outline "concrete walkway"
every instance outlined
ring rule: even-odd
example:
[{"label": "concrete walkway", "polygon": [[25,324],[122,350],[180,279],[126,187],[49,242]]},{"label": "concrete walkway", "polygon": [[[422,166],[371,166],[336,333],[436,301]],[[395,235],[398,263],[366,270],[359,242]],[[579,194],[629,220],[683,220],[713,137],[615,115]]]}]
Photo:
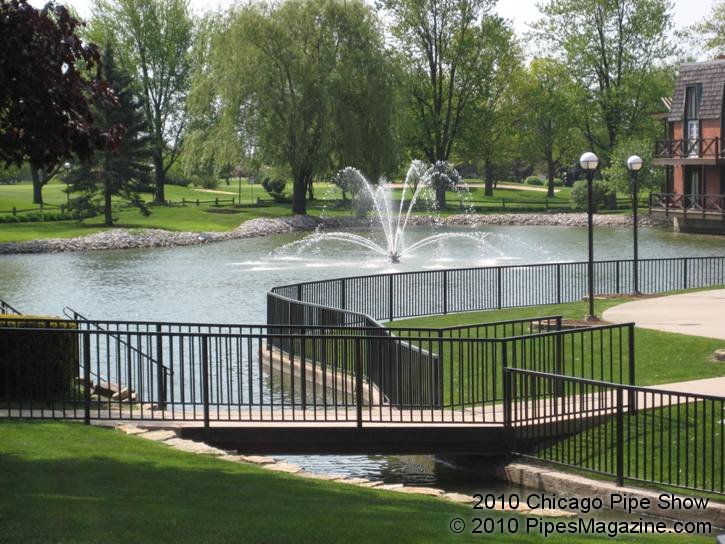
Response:
[{"label": "concrete walkway", "polygon": [[603,315],[604,320],[615,323],[635,322],[638,327],[688,335],[719,339],[725,340],[725,289],[720,289],[673,295],[663,297],[643,299],[618,305],[605,311]]}]

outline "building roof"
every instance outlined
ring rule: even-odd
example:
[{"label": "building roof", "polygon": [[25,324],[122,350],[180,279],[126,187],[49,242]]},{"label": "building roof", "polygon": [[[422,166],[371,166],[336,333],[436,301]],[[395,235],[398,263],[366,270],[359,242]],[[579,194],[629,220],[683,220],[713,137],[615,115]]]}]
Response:
[{"label": "building roof", "polygon": [[725,58],[711,61],[683,64],[680,68],[672,99],[672,107],[668,117],[668,121],[675,121],[682,120],[684,115],[685,89],[688,85],[702,84],[702,93],[699,108],[699,119],[720,119],[723,105],[723,90],[725,83]]}]

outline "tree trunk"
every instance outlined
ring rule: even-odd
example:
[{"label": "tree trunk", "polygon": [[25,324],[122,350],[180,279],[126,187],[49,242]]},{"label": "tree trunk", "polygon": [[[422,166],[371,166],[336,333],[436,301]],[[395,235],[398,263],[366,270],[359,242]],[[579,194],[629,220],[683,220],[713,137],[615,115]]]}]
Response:
[{"label": "tree trunk", "polygon": [[555,166],[552,161],[548,161],[548,184],[547,197],[552,199],[555,195],[554,181],[555,177]]},{"label": "tree trunk", "polygon": [[307,188],[307,198],[310,200],[314,200],[313,182],[311,176],[307,180],[306,184]]},{"label": "tree trunk", "polygon": [[307,179],[305,175],[299,175],[295,177],[293,184],[293,199],[292,210],[294,214],[306,215],[306,201]]},{"label": "tree trunk", "polygon": [[31,162],[30,170],[31,168],[31,173],[33,189],[33,203],[42,206],[43,204],[42,189],[45,184],[45,169],[37,164]]},{"label": "tree trunk", "polygon": [[109,182],[104,175],[104,222],[105,226],[109,227],[113,227],[112,204],[111,191]]},{"label": "tree trunk", "polygon": [[485,161],[484,166],[484,182],[485,180],[484,196],[494,196],[493,187],[493,169],[489,161]]},{"label": "tree trunk", "polygon": [[153,155],[153,159],[155,175],[155,187],[154,202],[157,204],[165,204],[165,188],[166,176],[163,164],[163,159],[161,154],[159,151],[155,151]]},{"label": "tree trunk", "polygon": [[443,183],[436,184],[435,194],[436,192],[436,206],[438,210],[442,210],[446,209],[446,187]]}]

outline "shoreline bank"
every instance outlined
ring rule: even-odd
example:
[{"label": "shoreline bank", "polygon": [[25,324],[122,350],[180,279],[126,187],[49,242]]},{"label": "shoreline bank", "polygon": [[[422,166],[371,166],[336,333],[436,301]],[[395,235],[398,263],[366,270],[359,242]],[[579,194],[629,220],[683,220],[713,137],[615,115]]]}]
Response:
[{"label": "shoreline bank", "polygon": [[[245,239],[291,232],[363,227],[371,225],[370,220],[350,217],[336,218],[320,218],[309,216],[294,216],[283,218],[259,218],[250,220],[229,231],[215,232],[179,232],[160,229],[137,229],[115,228],[92,234],[71,238],[60,238],[0,243],[0,255],[49,253],[189,246],[240,239]],[[587,227],[587,217],[586,213],[553,213],[549,214],[525,214],[453,215],[436,219],[425,216],[412,216],[408,222],[412,225],[465,226],[471,227],[484,226],[546,226]],[[623,215],[594,215],[594,225],[598,227],[621,228],[631,226],[631,217]],[[642,227],[667,226],[665,222],[645,216],[640,218],[639,223]]]}]

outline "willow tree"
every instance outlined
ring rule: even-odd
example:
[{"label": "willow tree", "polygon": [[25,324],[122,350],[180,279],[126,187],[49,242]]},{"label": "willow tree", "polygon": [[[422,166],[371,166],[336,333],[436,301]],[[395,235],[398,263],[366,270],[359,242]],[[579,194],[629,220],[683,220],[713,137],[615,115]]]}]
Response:
[{"label": "willow tree", "polygon": [[286,168],[293,179],[293,213],[306,214],[306,193],[311,191],[313,179],[350,163],[372,174],[387,169],[392,162],[393,143],[389,128],[392,113],[380,25],[374,13],[362,0],[291,0],[273,5],[251,4],[230,13],[212,38],[207,60],[200,69],[192,87],[192,97],[199,92],[204,99],[193,98],[191,114],[201,121],[200,127],[213,139],[202,144],[222,148],[230,142],[237,142],[240,149],[266,163]]}]

